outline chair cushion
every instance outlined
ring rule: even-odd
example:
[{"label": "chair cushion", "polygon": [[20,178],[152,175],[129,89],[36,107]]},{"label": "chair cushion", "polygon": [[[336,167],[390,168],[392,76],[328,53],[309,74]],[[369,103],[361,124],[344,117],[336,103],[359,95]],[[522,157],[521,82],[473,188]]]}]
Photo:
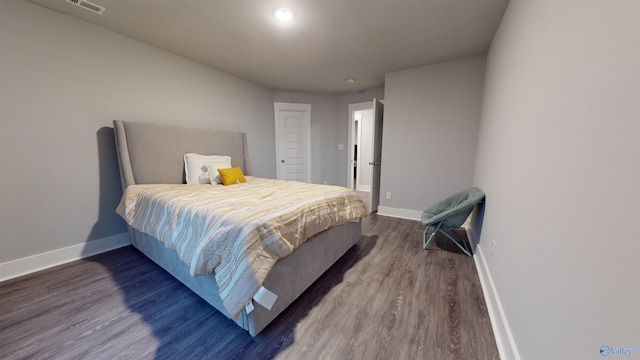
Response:
[{"label": "chair cushion", "polygon": [[485,196],[484,192],[478,188],[473,187],[450,196],[425,210],[422,214],[421,220],[423,225],[427,226],[433,224],[444,221],[441,228],[447,228],[452,229],[460,227],[472,211],[474,206],[483,200]]}]

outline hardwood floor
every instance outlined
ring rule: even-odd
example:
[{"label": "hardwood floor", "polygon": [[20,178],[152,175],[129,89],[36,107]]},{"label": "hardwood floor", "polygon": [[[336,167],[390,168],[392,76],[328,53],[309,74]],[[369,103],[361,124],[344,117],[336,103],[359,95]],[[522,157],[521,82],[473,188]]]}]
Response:
[{"label": "hardwood floor", "polygon": [[373,215],[364,220],[362,239],[266,329],[254,339],[132,247],[127,247],[0,283],[0,359],[362,359],[499,359],[498,353],[473,259],[449,250],[440,250],[448,244],[438,237],[427,252],[421,249],[422,229],[419,222]]}]

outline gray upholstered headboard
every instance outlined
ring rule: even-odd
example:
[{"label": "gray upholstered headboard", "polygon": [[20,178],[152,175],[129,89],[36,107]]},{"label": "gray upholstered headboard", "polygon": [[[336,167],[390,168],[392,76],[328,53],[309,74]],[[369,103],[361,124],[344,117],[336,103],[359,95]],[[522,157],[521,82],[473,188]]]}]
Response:
[{"label": "gray upholstered headboard", "polygon": [[185,153],[197,153],[205,155],[227,155],[231,157],[232,166],[241,168],[245,174],[251,174],[248,158],[245,133],[193,128],[171,125],[164,125],[114,120],[114,129],[123,189],[132,184],[177,184],[184,183],[184,164],[183,157]]}]

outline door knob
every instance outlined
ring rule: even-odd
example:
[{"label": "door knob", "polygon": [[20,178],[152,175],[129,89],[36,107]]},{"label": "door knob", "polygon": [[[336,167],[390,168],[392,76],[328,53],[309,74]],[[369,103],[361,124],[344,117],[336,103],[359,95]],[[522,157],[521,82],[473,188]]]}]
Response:
[{"label": "door knob", "polygon": [[285,160],[283,159],[282,158],[281,163],[285,163]]}]

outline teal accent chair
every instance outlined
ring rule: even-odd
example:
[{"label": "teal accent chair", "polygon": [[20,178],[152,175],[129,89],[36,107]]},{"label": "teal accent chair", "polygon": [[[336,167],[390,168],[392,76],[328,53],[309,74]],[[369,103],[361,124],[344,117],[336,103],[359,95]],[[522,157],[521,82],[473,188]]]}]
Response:
[{"label": "teal accent chair", "polygon": [[[421,218],[422,224],[425,228],[423,235],[423,249],[426,249],[436,233],[441,232],[462,250],[468,256],[472,256],[471,252],[465,241],[454,231],[452,232],[457,239],[455,239],[443,230],[454,230],[459,228],[466,220],[473,210],[475,206],[481,202],[485,197],[484,192],[477,188],[473,187],[450,196],[424,211]],[[434,228],[427,241],[426,236],[429,228]]]}]

